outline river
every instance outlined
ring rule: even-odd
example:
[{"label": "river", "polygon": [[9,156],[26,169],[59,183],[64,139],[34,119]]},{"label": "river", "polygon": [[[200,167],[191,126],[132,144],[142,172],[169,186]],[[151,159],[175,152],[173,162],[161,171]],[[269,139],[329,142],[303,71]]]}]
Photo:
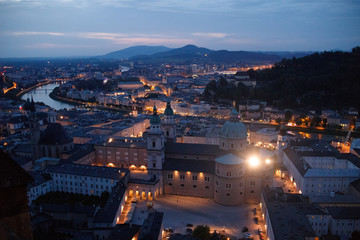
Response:
[{"label": "river", "polygon": [[66,108],[66,109],[70,109],[74,107],[74,105],[72,105],[65,103],[60,102],[52,99],[49,95],[53,90],[55,88],[59,86],[59,84],[51,83],[53,84],[49,84],[38,87],[32,90],[31,90],[22,96],[21,99],[26,100],[27,98],[31,99],[33,96],[34,101],[37,102],[43,102],[44,104],[49,106],[54,109],[58,110]]}]

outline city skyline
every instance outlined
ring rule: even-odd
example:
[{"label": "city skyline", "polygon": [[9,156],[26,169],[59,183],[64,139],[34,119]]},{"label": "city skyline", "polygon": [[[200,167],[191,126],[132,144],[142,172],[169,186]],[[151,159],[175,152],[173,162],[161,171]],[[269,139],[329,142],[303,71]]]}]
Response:
[{"label": "city skyline", "polygon": [[4,23],[0,30],[1,53],[0,58],[11,57],[51,57],[74,56],[95,56],[137,45],[165,46],[175,48],[190,44],[217,50],[223,49],[230,50],[261,51],[318,51],[338,49],[347,51],[360,44],[360,3],[353,1],[306,1],[296,2],[279,1],[270,3],[258,1],[233,1],[229,0],[217,1],[166,1],[160,0],[143,3],[139,1],[55,1],[11,1],[1,0],[0,20]]}]

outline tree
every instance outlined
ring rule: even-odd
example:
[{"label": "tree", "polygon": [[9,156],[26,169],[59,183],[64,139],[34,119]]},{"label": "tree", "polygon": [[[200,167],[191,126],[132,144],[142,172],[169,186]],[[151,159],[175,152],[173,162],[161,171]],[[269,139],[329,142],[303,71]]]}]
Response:
[{"label": "tree", "polygon": [[291,120],[292,116],[292,112],[288,110],[286,111],[285,112],[285,121],[287,121],[287,122]]},{"label": "tree", "polygon": [[192,234],[195,237],[201,240],[209,240],[210,238],[210,228],[206,225],[199,225],[197,226],[196,226]]},{"label": "tree", "polygon": [[277,121],[275,122],[279,124],[283,121],[282,120],[281,118],[278,118],[274,121]]}]

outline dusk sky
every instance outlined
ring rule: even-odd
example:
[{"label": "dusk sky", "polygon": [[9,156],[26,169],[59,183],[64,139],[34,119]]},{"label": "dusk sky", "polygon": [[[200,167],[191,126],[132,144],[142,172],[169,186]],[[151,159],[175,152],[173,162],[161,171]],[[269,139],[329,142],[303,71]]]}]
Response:
[{"label": "dusk sky", "polygon": [[274,51],[318,51],[338,49],[347,50],[360,45],[360,0],[275,0],[271,1],[261,0],[0,0],[0,57],[28,57],[87,56],[99,55],[136,45],[146,45],[174,47],[180,47],[191,44],[216,50],[224,49],[231,50]]}]

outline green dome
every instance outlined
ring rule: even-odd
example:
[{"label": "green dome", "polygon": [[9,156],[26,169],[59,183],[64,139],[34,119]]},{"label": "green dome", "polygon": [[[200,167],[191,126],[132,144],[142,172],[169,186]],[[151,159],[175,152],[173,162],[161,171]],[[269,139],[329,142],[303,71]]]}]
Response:
[{"label": "green dome", "polygon": [[221,138],[240,139],[247,138],[247,130],[244,124],[240,122],[230,121],[226,121],[223,125],[220,131],[220,136]]},{"label": "green dome", "polygon": [[171,107],[170,102],[167,102],[167,104],[166,108],[164,112],[164,115],[169,116],[175,115],[174,114],[173,109]]},{"label": "green dome", "polygon": [[161,120],[159,116],[157,114],[157,110],[156,106],[154,106],[153,113],[153,114],[150,118],[150,124],[161,124]]},{"label": "green dome", "polygon": [[223,138],[238,139],[242,139],[247,138],[247,130],[245,126],[242,122],[239,121],[238,116],[238,112],[233,108],[230,115],[230,120],[226,121],[223,125],[220,131],[220,137]]}]

